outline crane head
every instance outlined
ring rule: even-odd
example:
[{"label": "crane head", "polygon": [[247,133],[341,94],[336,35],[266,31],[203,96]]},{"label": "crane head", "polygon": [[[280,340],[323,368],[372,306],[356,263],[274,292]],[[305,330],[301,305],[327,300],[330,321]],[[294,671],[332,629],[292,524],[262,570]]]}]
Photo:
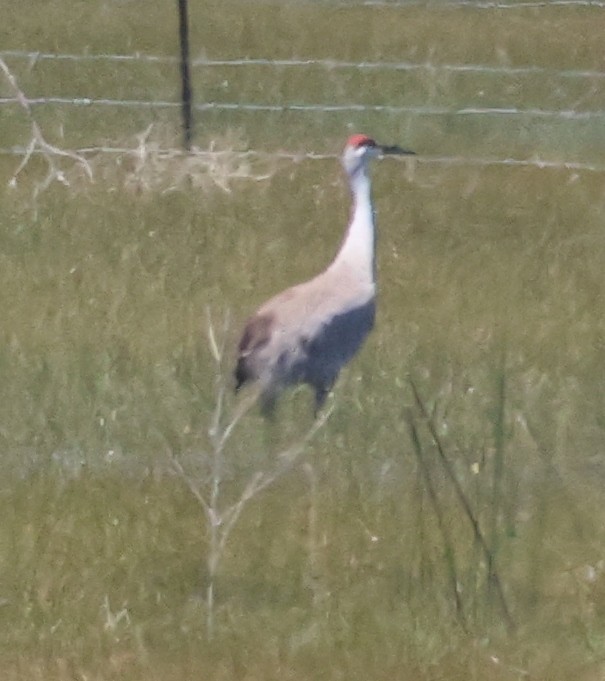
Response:
[{"label": "crane head", "polygon": [[354,175],[360,170],[365,169],[370,159],[387,155],[412,155],[416,152],[404,149],[396,145],[389,146],[377,144],[373,139],[364,134],[355,134],[350,136],[345,147],[342,158],[343,165],[346,171],[350,175]]}]

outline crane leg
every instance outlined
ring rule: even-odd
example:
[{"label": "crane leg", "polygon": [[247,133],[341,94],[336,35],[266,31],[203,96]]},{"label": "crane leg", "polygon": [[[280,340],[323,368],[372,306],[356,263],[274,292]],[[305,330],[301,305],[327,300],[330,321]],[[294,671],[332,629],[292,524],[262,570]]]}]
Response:
[{"label": "crane leg", "polygon": [[324,405],[327,398],[332,389],[334,381],[327,384],[315,385],[315,404],[314,415],[316,419],[319,413]]},{"label": "crane leg", "polygon": [[260,404],[261,412],[264,417],[268,419],[273,420],[275,416],[275,411],[277,399],[277,395],[275,391],[271,390],[264,390],[260,396]]}]

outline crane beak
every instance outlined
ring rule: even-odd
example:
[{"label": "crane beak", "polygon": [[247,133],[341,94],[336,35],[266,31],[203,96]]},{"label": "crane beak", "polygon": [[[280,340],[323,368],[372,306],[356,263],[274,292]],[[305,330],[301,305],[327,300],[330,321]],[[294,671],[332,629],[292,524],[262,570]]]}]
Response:
[{"label": "crane beak", "polygon": [[380,155],[415,155],[415,152],[410,150],[404,149],[395,144],[391,146],[380,146],[379,151]]}]

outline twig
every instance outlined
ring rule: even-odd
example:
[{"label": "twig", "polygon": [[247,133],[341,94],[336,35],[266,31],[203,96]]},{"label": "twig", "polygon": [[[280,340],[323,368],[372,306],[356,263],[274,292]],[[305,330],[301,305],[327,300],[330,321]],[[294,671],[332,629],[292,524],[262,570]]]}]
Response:
[{"label": "twig", "polygon": [[210,476],[202,481],[186,470],[172,452],[167,452],[172,466],[202,508],[208,527],[209,534],[206,561],[209,581],[206,589],[207,623],[207,634],[210,639],[214,631],[214,590],[216,575],[230,535],[248,502],[273,484],[290,470],[299,460],[309,442],[330,417],[333,407],[322,414],[300,440],[276,455],[269,470],[253,472],[245,483],[236,501],[226,506],[221,503],[225,449],[237,426],[256,402],[259,394],[254,392],[238,405],[225,424],[225,398],[227,389],[222,368],[229,325],[229,315],[225,313],[220,343],[217,338],[210,310],[206,309],[207,326],[206,330],[210,350],[216,366],[216,398],[207,432],[211,451],[204,455],[210,459]]},{"label": "twig", "polygon": [[209,507],[204,496],[197,485],[192,480],[190,476],[185,471],[181,463],[170,450],[166,452],[175,471],[187,486],[192,494],[201,505],[210,520],[212,516]]},{"label": "twig", "polygon": [[222,363],[222,347],[219,351],[219,347],[215,337],[214,328],[209,307],[206,307],[207,329],[207,335],[209,343],[209,346],[216,364],[219,365]]},{"label": "twig", "polygon": [[26,149],[22,160],[8,184],[12,187],[16,186],[18,176],[26,166],[35,152],[39,151],[44,157],[48,165],[47,177],[36,187],[36,194],[40,191],[44,191],[54,180],[69,187],[69,183],[64,173],[56,164],[55,157],[65,157],[74,160],[84,171],[92,182],[93,176],[90,165],[84,156],[72,151],[62,149],[51,144],[46,141],[37,123],[34,119],[32,110],[27,98],[20,88],[16,79],[2,58],[0,56],[0,68],[14,92],[15,100],[25,112],[31,124],[32,137]]}]

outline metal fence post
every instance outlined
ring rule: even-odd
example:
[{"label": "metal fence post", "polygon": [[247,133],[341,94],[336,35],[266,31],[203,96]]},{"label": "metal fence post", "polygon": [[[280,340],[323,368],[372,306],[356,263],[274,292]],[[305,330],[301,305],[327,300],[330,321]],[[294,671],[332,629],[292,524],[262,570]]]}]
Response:
[{"label": "metal fence post", "polygon": [[192,94],[190,74],[189,36],[187,0],[178,0],[179,24],[180,54],[180,65],[182,92],[183,145],[186,151],[190,150],[191,146],[193,122],[192,119]]}]

